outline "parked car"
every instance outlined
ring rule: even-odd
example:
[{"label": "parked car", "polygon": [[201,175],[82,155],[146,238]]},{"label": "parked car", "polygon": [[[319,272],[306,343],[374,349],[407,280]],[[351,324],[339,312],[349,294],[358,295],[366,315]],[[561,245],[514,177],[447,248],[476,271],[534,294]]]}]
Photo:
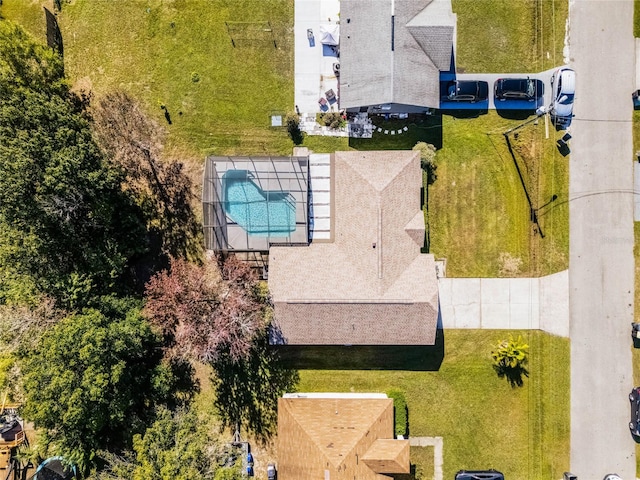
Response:
[{"label": "parked car", "polygon": [[604,478],[603,480],[622,480],[621,477],[614,473],[612,474],[607,474]]},{"label": "parked car", "polygon": [[572,114],[575,94],[575,72],[571,69],[566,67],[562,67],[555,72],[551,78],[551,84],[553,92],[553,100],[550,109],[551,116],[557,120],[563,122],[567,122],[572,118]]},{"label": "parked car", "polygon": [[629,426],[632,435],[636,436],[640,436],[640,387],[634,387],[634,388],[629,395],[629,398],[631,406],[631,420]]},{"label": "parked car", "polygon": [[480,471],[462,470],[458,471],[455,476],[455,480],[504,480],[504,475],[500,472],[493,469],[488,470],[484,470]]},{"label": "parked car", "polygon": [[267,467],[267,476],[268,480],[277,480],[277,471],[274,463],[269,463]]},{"label": "parked car", "polygon": [[520,100],[533,101],[537,98],[539,94],[536,80],[528,78],[504,78],[496,80],[494,87],[495,100],[503,101],[508,100]]},{"label": "parked car", "polygon": [[488,98],[488,83],[483,81],[463,80],[454,80],[447,83],[446,92],[446,96],[442,99],[446,101],[477,103],[479,101],[486,101]]}]

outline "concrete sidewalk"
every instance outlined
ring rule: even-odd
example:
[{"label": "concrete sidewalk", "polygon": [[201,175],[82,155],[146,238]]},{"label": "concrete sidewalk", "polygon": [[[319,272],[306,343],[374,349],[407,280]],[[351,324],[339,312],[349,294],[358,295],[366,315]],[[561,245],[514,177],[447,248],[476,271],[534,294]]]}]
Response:
[{"label": "concrete sidewalk", "polygon": [[569,312],[568,270],[540,278],[439,278],[440,309],[444,328],[464,329],[538,329],[563,337],[569,337]]}]

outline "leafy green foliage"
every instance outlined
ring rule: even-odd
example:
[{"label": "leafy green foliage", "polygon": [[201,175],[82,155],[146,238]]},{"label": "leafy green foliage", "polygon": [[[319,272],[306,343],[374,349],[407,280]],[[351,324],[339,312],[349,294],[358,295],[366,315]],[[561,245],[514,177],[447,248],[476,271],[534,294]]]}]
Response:
[{"label": "leafy green foliage", "polygon": [[0,269],[7,280],[0,287],[0,301],[24,301],[38,292],[47,293],[71,308],[86,304],[89,293],[93,295],[115,290],[117,284],[132,286],[125,275],[135,262],[135,258],[147,249],[145,224],[139,208],[131,197],[122,188],[123,175],[119,170],[106,163],[94,141],[83,110],[84,102],[68,91],[62,76],[62,61],[49,50],[38,44],[19,28],[8,22],[0,24],[0,87]]},{"label": "leafy green foliage", "polygon": [[91,480],[190,480],[213,479],[238,480],[242,478],[239,467],[219,467],[226,462],[227,454],[225,447],[217,438],[218,425],[212,415],[197,415],[194,410],[179,410],[173,413],[166,409],[159,408],[155,422],[141,435],[135,435],[133,442],[133,448],[118,456],[108,452],[99,452],[108,464],[102,471],[92,476]]},{"label": "leafy green foliage", "polygon": [[171,403],[175,382],[171,367],[161,362],[160,340],[130,301],[111,302],[107,315],[92,309],[66,318],[45,332],[33,351],[23,352],[21,363],[25,398],[24,416],[44,431],[44,442],[52,452],[61,454],[84,470],[96,461],[96,451],[103,449],[116,450],[130,445],[132,433],[141,432],[152,419],[155,404]]},{"label": "leafy green foliage", "polygon": [[207,434],[207,426],[203,426],[193,411],[189,412],[182,412],[172,415],[168,410],[161,410],[159,417],[145,433],[134,437],[133,445],[138,465],[134,472],[133,480],[142,480],[152,478],[171,480],[196,480],[209,477],[216,464],[216,458],[211,456],[211,452],[206,452],[205,447],[210,441]]},{"label": "leafy green foliage", "polygon": [[318,115],[321,123],[326,126],[332,129],[338,129],[346,126],[347,122],[344,116],[339,112],[325,112]]},{"label": "leafy green foliage", "polygon": [[395,423],[395,436],[407,436],[409,428],[408,421],[408,408],[404,391],[399,389],[391,389],[386,392],[388,397],[393,399],[394,403]]},{"label": "leafy green foliage", "polygon": [[520,335],[516,340],[511,335],[509,340],[501,340],[494,348],[491,354],[494,366],[494,368],[500,377],[506,377],[512,386],[523,386],[522,376],[528,376],[526,365],[528,361],[528,352],[529,346],[525,343]]},{"label": "leafy green foliage", "polygon": [[5,93],[8,86],[42,92],[47,92],[60,95],[66,94],[67,88],[64,77],[64,67],[62,59],[52,50],[46,46],[35,42],[26,31],[13,22],[3,20],[0,24],[0,92]]},{"label": "leafy green foliage", "polygon": [[437,168],[436,161],[436,149],[434,145],[423,142],[418,142],[413,148],[414,151],[420,151],[421,167],[427,174],[427,185],[432,185],[437,178],[436,172]]},{"label": "leafy green foliage", "polygon": [[295,145],[301,145],[304,140],[304,135],[299,126],[300,120],[298,115],[293,113],[289,113],[285,118],[285,122],[287,131],[291,139]]}]

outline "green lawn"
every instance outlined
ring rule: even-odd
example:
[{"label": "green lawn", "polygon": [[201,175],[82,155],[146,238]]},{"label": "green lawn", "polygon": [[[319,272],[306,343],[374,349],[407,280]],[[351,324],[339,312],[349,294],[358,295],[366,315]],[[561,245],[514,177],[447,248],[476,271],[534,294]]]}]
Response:
[{"label": "green lawn", "polygon": [[[537,331],[511,332],[516,336],[520,333],[530,346],[529,378],[524,378],[524,386],[513,388],[493,371],[489,354],[492,347],[498,340],[508,337],[509,332],[486,330],[446,330],[445,335],[445,357],[439,371],[363,371],[301,370],[299,391],[382,392],[394,387],[405,390],[409,411],[410,436],[442,436],[444,444],[444,478],[452,478],[457,470],[463,468],[495,468],[504,472],[506,478],[529,479],[558,478],[569,468],[569,364],[570,352],[568,340]],[[412,463],[428,478],[433,465],[427,451],[421,454],[412,449]]]},{"label": "green lawn", "polygon": [[[176,0],[170,1],[150,0],[107,1],[76,0],[65,3],[58,17],[63,37],[67,74],[73,82],[92,89],[96,97],[112,89],[122,88],[143,102],[151,114],[168,127],[168,147],[201,159],[206,154],[289,154],[293,145],[284,129],[273,129],[269,126],[271,112],[285,112],[293,108],[293,0]],[[15,0],[5,0],[1,10],[4,16],[18,21],[43,39],[44,16],[38,4],[50,2]],[[233,24],[230,35],[225,22],[269,22],[272,32],[266,32],[263,23]],[[171,119],[171,126],[165,119],[160,104],[166,105]]]},{"label": "green lawn", "polygon": [[458,16],[457,35],[457,71],[481,73],[502,72],[534,72],[543,71],[563,64],[562,50],[564,45],[565,23],[568,13],[568,0],[452,0],[453,10]]},{"label": "green lawn", "polygon": [[[534,209],[538,209],[538,220],[544,239],[534,229],[525,192],[502,133],[523,122],[501,118],[494,111],[475,119],[458,119],[446,116],[443,122],[444,146],[437,154],[437,180],[429,189],[430,250],[438,257],[447,257],[447,275],[468,277],[505,275],[500,256],[505,253],[521,261],[519,276],[550,274],[568,268],[568,158],[560,156],[554,141],[563,134],[549,127],[549,139],[545,139],[544,118],[538,124],[530,123],[517,131],[519,138],[510,137],[515,155]],[[544,206],[556,194],[556,200]]]},{"label": "green lawn", "polygon": [[634,0],[634,37],[640,37],[640,0]]}]

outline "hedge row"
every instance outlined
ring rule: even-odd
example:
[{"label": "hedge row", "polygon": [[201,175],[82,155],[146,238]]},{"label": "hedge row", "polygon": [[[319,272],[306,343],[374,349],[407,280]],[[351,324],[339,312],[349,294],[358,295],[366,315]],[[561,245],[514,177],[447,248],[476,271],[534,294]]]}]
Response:
[{"label": "hedge row", "polygon": [[388,397],[394,399],[395,427],[395,435],[406,437],[408,434],[408,409],[404,391],[397,389],[391,389],[386,392]]}]

